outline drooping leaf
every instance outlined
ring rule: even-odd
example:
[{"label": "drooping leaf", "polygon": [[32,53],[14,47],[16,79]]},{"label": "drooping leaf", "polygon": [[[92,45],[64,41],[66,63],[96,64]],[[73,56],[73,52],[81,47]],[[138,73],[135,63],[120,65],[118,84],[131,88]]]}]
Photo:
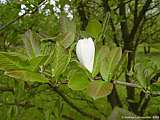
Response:
[{"label": "drooping leaf", "polygon": [[66,69],[66,68],[70,61],[71,57],[71,53],[67,50],[64,48],[57,42],[54,57],[53,55],[54,59],[52,64],[52,68],[54,71],[55,77],[58,78]]},{"label": "drooping leaf", "polygon": [[[101,74],[103,79],[106,81],[110,81],[112,79],[113,75],[113,73],[121,58],[122,52],[121,48],[119,47],[116,47],[112,48],[112,50],[108,53],[110,54],[106,55],[106,58],[102,61],[100,71]],[[105,56],[105,53],[104,54]]]},{"label": "drooping leaf", "polygon": [[89,87],[88,85],[87,91],[88,95],[92,97],[93,99],[97,99],[103,97],[104,97],[110,94],[113,88],[113,84],[111,83],[105,82],[101,80],[98,80],[90,82]]},{"label": "drooping leaf", "polygon": [[13,78],[25,81],[38,82],[47,83],[48,81],[45,77],[38,73],[32,71],[22,70],[12,70],[10,71],[6,71],[5,74],[6,75],[10,77],[14,77]]},{"label": "drooping leaf", "polygon": [[73,90],[82,90],[86,88],[87,88],[87,87],[89,83],[88,76],[87,75],[82,69],[78,68],[74,70],[72,70],[70,71],[69,76],[69,83],[68,84],[69,88],[71,88]]},{"label": "drooping leaf", "polygon": [[98,20],[94,19],[91,19],[88,24],[86,30],[86,31],[92,35],[92,37],[97,38],[98,38],[98,36],[102,30],[102,27]]},{"label": "drooping leaf", "polygon": [[26,32],[25,32],[23,41],[25,46],[26,51],[28,55],[30,58],[39,56],[40,54],[40,50],[39,41],[34,38],[33,39],[32,31],[30,30]]},{"label": "drooping leaf", "polygon": [[18,53],[8,52],[0,52],[0,69],[3,70],[19,69],[29,69],[29,65],[28,58],[24,55]]}]

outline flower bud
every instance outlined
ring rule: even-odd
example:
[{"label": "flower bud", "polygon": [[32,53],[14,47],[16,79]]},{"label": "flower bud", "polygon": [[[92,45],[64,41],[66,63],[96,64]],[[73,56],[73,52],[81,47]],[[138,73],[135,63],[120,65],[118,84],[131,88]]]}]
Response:
[{"label": "flower bud", "polygon": [[95,46],[93,41],[92,38],[87,38],[83,39],[80,39],[77,44],[76,47],[76,53],[79,60],[81,64],[85,66],[89,71],[90,72],[92,73],[94,61],[95,51]]}]

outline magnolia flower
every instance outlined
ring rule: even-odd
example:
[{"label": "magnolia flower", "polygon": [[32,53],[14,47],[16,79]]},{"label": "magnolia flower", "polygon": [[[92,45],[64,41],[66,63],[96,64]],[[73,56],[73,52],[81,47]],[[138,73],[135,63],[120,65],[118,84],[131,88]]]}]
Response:
[{"label": "magnolia flower", "polygon": [[88,38],[83,39],[80,39],[77,44],[76,47],[76,53],[79,60],[81,64],[85,66],[89,71],[90,72],[92,73],[94,61],[95,50],[95,46],[93,41],[92,38]]}]

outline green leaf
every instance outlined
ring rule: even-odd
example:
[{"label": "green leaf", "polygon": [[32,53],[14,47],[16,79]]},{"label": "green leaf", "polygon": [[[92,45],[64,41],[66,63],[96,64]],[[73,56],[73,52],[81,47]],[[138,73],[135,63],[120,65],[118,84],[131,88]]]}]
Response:
[{"label": "green leaf", "polygon": [[114,73],[113,71],[113,75],[114,79],[118,79],[122,74],[123,73],[127,70],[127,65],[128,57],[128,53],[126,52],[125,51],[122,55],[122,56],[119,62],[115,68]]},{"label": "green leaf", "polygon": [[48,81],[45,77],[40,74],[39,74],[35,72],[24,70],[9,70],[11,71],[6,71],[5,74],[6,75],[10,77],[14,77],[13,78],[25,81],[38,82],[47,83]]},{"label": "green leaf", "polygon": [[62,47],[67,48],[71,46],[75,39],[76,27],[75,21],[74,20],[72,21],[68,20],[66,17],[62,16],[60,19],[60,29],[61,33],[59,37],[60,41],[60,43],[64,46]]},{"label": "green leaf", "polygon": [[72,32],[76,33],[76,24],[74,20],[70,21],[67,17],[63,16],[61,16],[60,21],[60,31],[63,33]]},{"label": "green leaf", "polygon": [[98,36],[100,33],[102,29],[102,27],[98,20],[94,19],[91,19],[88,24],[86,30],[86,31],[92,35],[92,37],[97,38],[98,38]]},{"label": "green leaf", "polygon": [[113,76],[113,72],[115,72],[114,69],[115,71],[116,67],[118,64],[121,58],[122,52],[121,48],[119,47],[116,47],[112,48],[112,49],[109,53],[108,55],[104,53],[104,56],[107,56],[102,61],[100,69],[100,74],[101,72],[102,77],[105,81],[109,81],[111,80]]},{"label": "green leaf", "polygon": [[30,30],[26,32],[25,32],[23,41],[25,46],[26,51],[28,55],[30,58],[39,56],[40,54],[40,50],[39,41],[33,38],[32,31]]},{"label": "green leaf", "polygon": [[140,85],[145,88],[149,85],[146,84],[148,84],[144,74],[144,69],[142,64],[136,64],[135,66],[135,70],[136,78]]},{"label": "green leaf", "polygon": [[29,69],[29,64],[28,60],[26,56],[18,53],[8,52],[0,52],[0,69],[3,70],[19,69]]},{"label": "green leaf", "polygon": [[51,63],[53,62],[55,54],[55,49],[54,47],[46,59],[45,63],[44,61],[44,66],[46,66]]},{"label": "green leaf", "polygon": [[66,69],[66,68],[70,61],[71,57],[71,52],[70,52],[64,48],[57,42],[55,51],[54,58],[52,65],[53,65],[52,68],[54,71],[55,77],[58,78]]},{"label": "green leaf", "polygon": [[92,81],[89,85],[87,89],[87,91],[88,95],[92,97],[94,100],[99,98],[104,97],[110,94],[113,88],[113,84],[112,83],[108,83],[101,80],[96,80],[98,81]]},{"label": "green leaf", "polygon": [[31,67],[32,72],[33,71],[37,71],[40,67],[40,66],[44,65],[45,62],[47,58],[47,56],[37,56],[39,57],[35,57],[33,58],[29,61],[31,65],[30,64]]},{"label": "green leaf", "polygon": [[150,84],[150,88],[152,92],[160,92],[160,83],[155,83],[151,85]]},{"label": "green leaf", "polygon": [[74,41],[75,37],[75,33],[73,32],[65,32],[67,33],[63,33],[60,37],[61,41],[59,42],[66,48],[70,47]]},{"label": "green leaf", "polygon": [[105,59],[106,54],[110,53],[109,52],[109,48],[105,46],[103,46],[98,50],[96,52],[94,63],[92,75],[94,78],[100,71],[101,62]]},{"label": "green leaf", "polygon": [[156,73],[155,69],[153,64],[148,62],[146,63],[144,62],[143,64],[141,63],[136,64],[135,67],[135,73],[137,81],[139,82],[142,87],[147,88],[148,86],[149,84],[150,86],[150,82],[149,82]]},{"label": "green leaf", "polygon": [[89,83],[88,76],[87,75],[82,69],[78,68],[79,69],[72,70],[70,71],[69,76],[69,83],[68,84],[69,88],[71,88],[73,90],[82,90],[86,88],[87,88],[87,87]]}]

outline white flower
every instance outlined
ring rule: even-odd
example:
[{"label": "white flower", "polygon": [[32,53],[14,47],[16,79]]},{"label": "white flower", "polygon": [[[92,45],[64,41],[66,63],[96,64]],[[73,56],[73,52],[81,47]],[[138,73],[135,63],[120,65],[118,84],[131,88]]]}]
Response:
[{"label": "white flower", "polygon": [[79,60],[82,65],[83,65],[92,73],[94,61],[95,51],[95,46],[93,41],[92,38],[88,38],[83,39],[80,39],[77,44],[76,47],[76,53]]},{"label": "white flower", "polygon": [[27,9],[26,5],[22,4],[21,5],[21,9],[25,10],[26,9]]}]

